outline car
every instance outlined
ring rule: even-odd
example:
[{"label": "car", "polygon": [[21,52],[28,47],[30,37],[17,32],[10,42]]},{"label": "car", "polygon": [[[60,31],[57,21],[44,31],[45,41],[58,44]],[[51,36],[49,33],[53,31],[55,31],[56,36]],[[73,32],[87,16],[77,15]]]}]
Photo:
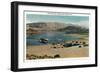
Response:
[{"label": "car", "polygon": [[66,43],[62,46],[66,47],[70,47],[73,46],[72,43]]}]

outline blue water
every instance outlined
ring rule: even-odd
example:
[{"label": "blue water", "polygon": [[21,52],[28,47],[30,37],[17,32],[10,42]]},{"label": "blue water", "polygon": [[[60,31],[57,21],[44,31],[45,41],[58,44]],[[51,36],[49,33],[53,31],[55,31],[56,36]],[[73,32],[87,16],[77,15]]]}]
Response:
[{"label": "blue water", "polygon": [[48,43],[56,43],[66,41],[80,39],[77,37],[64,35],[66,34],[63,32],[46,32],[48,33],[36,34],[28,36],[27,37],[27,45],[44,45],[44,43],[39,42],[40,37],[41,38],[45,38],[48,39]]}]

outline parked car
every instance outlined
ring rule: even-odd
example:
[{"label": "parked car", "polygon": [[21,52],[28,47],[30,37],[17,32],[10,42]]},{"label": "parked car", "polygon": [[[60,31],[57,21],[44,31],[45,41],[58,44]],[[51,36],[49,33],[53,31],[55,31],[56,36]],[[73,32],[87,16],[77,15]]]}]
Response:
[{"label": "parked car", "polygon": [[72,45],[72,43],[66,43],[62,46],[67,47],[71,47]]}]

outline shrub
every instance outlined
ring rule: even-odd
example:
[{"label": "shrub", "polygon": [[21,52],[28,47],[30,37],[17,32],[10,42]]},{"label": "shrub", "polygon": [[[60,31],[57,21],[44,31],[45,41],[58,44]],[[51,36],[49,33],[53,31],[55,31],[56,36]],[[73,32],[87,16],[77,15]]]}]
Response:
[{"label": "shrub", "polygon": [[79,45],[79,49],[80,48],[83,46]]},{"label": "shrub", "polygon": [[83,45],[87,43],[85,42],[83,42]]},{"label": "shrub", "polygon": [[83,46],[86,47],[84,46],[88,46],[88,44],[84,44]]},{"label": "shrub", "polygon": [[75,42],[78,43],[78,41]]},{"label": "shrub", "polygon": [[60,56],[61,55],[58,54],[54,55],[54,58],[60,58]]}]

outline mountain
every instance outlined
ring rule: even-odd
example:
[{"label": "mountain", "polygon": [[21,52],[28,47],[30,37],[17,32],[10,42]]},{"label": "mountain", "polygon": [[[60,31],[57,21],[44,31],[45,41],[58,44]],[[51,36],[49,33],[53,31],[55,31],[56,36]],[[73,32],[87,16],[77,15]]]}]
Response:
[{"label": "mountain", "polygon": [[70,33],[88,33],[89,31],[89,29],[79,26],[73,26],[75,25],[71,26],[68,26],[62,29],[58,29],[58,31],[64,31],[69,34]]},{"label": "mountain", "polygon": [[73,24],[68,24],[57,22],[38,22],[36,23],[28,23],[26,27],[27,29],[27,33],[29,34],[40,33],[50,31],[61,31],[69,34],[70,33],[88,33],[89,31],[90,30],[84,27]]},{"label": "mountain", "polygon": [[27,25],[27,29],[31,28],[38,31],[53,31],[59,29],[64,28],[66,24],[62,23],[54,22],[40,22],[36,23],[28,23]]}]

